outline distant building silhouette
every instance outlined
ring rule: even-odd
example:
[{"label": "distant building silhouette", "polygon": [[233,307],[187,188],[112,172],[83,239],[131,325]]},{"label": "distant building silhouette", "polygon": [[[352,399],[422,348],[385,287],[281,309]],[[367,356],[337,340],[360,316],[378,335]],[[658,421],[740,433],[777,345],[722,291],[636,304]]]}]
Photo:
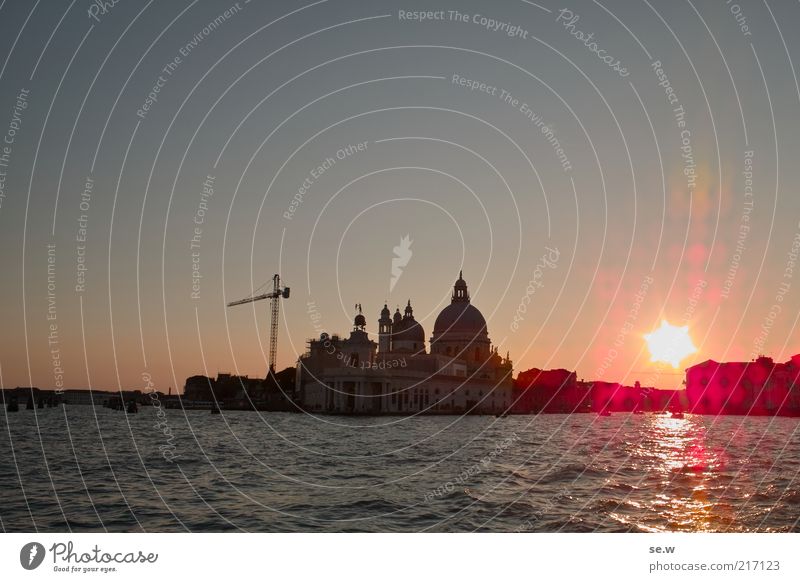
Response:
[{"label": "distant building silhouette", "polygon": [[91,405],[100,406],[107,405],[110,399],[115,396],[119,396],[119,392],[113,392],[85,389],[70,389],[64,391],[62,395],[62,401],[68,405]]},{"label": "distant building silhouette", "polygon": [[642,387],[638,382],[633,386],[626,386],[616,382],[598,381],[578,381],[575,372],[562,369],[550,370],[542,370],[535,368],[520,373],[515,382],[515,413],[524,413],[637,412],[683,411],[686,406],[684,393],[680,390],[662,390],[651,387]]},{"label": "distant building silhouette", "polygon": [[216,406],[226,409],[247,410],[267,410],[280,411],[295,410],[295,405],[290,401],[294,390],[295,368],[288,368],[265,379],[219,373],[216,378],[198,375],[187,378],[181,400],[184,406],[190,408],[209,408]]},{"label": "distant building silhouette", "polygon": [[628,386],[613,382],[593,381],[591,385],[592,411],[597,412],[607,411],[612,412],[661,412],[665,411],[680,412],[685,411],[687,406],[684,390],[677,390],[657,389],[653,387],[642,387],[638,382],[633,386]]}]

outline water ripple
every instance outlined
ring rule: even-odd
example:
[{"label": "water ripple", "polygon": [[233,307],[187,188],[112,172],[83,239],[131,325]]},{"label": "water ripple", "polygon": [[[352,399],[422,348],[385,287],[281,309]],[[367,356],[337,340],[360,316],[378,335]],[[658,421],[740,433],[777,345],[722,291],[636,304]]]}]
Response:
[{"label": "water ripple", "polygon": [[[407,419],[325,417],[325,423],[303,415],[232,412],[211,419],[206,412],[165,411],[174,439],[167,441],[150,409],[133,416],[109,410],[74,407],[21,412],[1,417],[0,460],[0,514],[6,531],[477,531],[645,532],[650,531],[798,531],[800,508],[798,419],[687,416],[680,420],[661,415],[546,415],[535,417],[431,417]],[[163,455],[166,446],[175,454],[174,463]]]}]

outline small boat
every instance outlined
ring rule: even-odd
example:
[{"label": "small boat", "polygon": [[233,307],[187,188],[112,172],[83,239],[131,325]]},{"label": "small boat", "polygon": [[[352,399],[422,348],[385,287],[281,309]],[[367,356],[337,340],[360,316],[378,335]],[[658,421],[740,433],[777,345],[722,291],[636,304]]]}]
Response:
[{"label": "small boat", "polygon": [[682,412],[678,411],[675,411],[671,413],[671,418],[680,419],[684,418],[684,414]]},{"label": "small boat", "polygon": [[633,413],[635,415],[641,415],[645,413],[641,410],[634,410]]},{"label": "small boat", "polygon": [[605,416],[603,417],[611,416],[611,413],[606,409],[604,409],[596,413],[600,416]]},{"label": "small boat", "polygon": [[126,413],[130,414],[134,414],[139,412],[137,403],[133,400],[132,400],[127,403]]},{"label": "small boat", "polygon": [[7,408],[7,412],[18,412],[19,410],[19,405],[17,400],[13,399],[8,403]]}]

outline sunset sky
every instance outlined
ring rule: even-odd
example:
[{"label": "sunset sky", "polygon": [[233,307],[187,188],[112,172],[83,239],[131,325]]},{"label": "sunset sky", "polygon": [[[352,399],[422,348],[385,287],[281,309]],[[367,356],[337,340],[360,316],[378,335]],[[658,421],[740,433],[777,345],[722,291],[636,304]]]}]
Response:
[{"label": "sunset sky", "polygon": [[[278,368],[289,367],[319,330],[348,333],[359,302],[375,337],[380,308],[411,305],[428,338],[462,268],[475,305],[485,314],[492,342],[513,359],[515,372],[534,367],[575,369],[579,377],[678,388],[686,366],[708,359],[744,361],[761,352],[783,361],[799,351],[800,283],[800,120],[793,113],[800,99],[796,71],[800,37],[776,34],[776,23],[800,22],[800,4],[771,3],[756,12],[743,2],[738,21],[726,2],[682,2],[475,2],[197,2],[120,2],[104,14],[89,14],[90,3],[10,3],[0,11],[0,43],[9,58],[0,65],[0,140],[0,198],[0,266],[2,270],[0,369],[3,387],[144,388],[143,374],[150,374],[159,389],[182,388],[187,375],[226,372],[263,377],[267,366],[268,301],[228,308],[225,303],[248,296],[278,272],[293,293],[282,305]],[[651,363],[644,337],[664,321],[687,328],[697,351],[675,367]],[[394,250],[408,235],[407,265],[390,291]],[[408,14],[421,10],[435,11],[423,22]]]}]

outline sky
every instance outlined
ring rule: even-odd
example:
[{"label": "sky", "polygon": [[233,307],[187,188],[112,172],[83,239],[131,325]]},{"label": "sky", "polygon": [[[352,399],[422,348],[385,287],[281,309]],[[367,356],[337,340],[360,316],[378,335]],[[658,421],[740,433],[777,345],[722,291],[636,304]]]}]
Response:
[{"label": "sky", "polygon": [[[282,305],[277,368],[293,365],[309,337],[351,330],[355,304],[362,304],[373,338],[384,301],[393,309],[410,301],[429,338],[461,269],[500,353],[509,352],[516,372],[535,367],[576,369],[579,377],[679,388],[684,368],[704,360],[746,360],[763,353],[782,361],[800,351],[796,330],[800,308],[800,234],[798,81],[800,41],[787,24],[800,20],[800,5],[775,2],[542,2],[164,1],[107,3],[7,1],[0,3],[0,260],[2,275],[0,382],[3,387],[142,389],[181,390],[187,375],[224,372],[263,377],[268,364],[268,301],[228,308],[225,303],[250,296],[279,273],[292,294]],[[665,321],[687,328],[697,351],[675,367],[651,362],[644,336]]]}]

